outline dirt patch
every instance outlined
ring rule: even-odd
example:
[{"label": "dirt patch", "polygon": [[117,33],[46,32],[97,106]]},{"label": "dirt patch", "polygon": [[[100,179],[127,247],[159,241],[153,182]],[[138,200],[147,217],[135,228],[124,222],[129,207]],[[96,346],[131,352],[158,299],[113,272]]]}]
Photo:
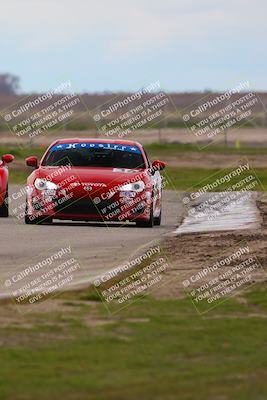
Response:
[{"label": "dirt patch", "polygon": [[[225,252],[229,252],[241,243],[246,242],[252,250],[249,256],[255,256],[263,268],[258,270],[252,275],[254,283],[266,281],[267,263],[267,249],[266,245],[267,239],[267,201],[259,200],[257,204],[262,220],[260,228],[257,229],[223,232],[188,234],[184,234],[169,238],[164,242],[163,247],[169,256],[171,266],[168,271],[164,276],[163,283],[154,294],[156,298],[179,298],[184,297],[185,293],[183,282],[189,279],[199,271],[202,271],[204,266],[216,263],[222,256]],[[231,268],[232,264],[220,269],[220,274]],[[241,257],[240,262],[246,257]],[[199,283],[194,286],[197,287]]]}]

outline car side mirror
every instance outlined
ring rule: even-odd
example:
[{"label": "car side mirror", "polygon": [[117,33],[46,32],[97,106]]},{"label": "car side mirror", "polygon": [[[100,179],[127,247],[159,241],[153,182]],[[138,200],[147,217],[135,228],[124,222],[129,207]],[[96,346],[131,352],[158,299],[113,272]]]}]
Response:
[{"label": "car side mirror", "polygon": [[31,156],[27,158],[26,159],[26,165],[34,168],[38,168],[39,165],[38,160],[36,156]]},{"label": "car side mirror", "polygon": [[158,171],[162,170],[166,167],[166,163],[159,160],[154,160],[152,163],[152,170],[154,171]]},{"label": "car side mirror", "polygon": [[14,158],[14,156],[10,154],[6,154],[2,156],[2,160],[4,164],[8,164],[12,162],[13,162]]}]

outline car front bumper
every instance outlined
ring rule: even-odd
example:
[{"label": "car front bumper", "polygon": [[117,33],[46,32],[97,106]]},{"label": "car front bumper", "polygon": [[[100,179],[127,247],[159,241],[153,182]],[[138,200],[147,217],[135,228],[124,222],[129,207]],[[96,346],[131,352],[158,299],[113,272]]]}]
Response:
[{"label": "car front bumper", "polygon": [[133,198],[129,198],[122,197],[118,194],[107,200],[100,199],[100,197],[93,197],[89,195],[83,196],[74,196],[72,192],[63,196],[57,194],[52,196],[51,193],[46,193],[34,191],[27,199],[27,215],[32,219],[44,220],[47,218],[51,218],[64,220],[68,220],[103,221],[101,222],[118,221],[122,222],[125,221],[146,220],[150,218],[151,198],[151,194],[146,191],[138,194]]}]

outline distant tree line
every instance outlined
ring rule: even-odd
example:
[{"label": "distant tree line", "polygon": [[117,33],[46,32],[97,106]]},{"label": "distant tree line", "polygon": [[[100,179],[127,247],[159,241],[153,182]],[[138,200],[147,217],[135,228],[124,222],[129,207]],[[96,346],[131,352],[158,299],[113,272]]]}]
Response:
[{"label": "distant tree line", "polygon": [[0,95],[12,95],[16,94],[19,88],[19,77],[13,75],[8,73],[4,73],[6,74],[0,74]]}]

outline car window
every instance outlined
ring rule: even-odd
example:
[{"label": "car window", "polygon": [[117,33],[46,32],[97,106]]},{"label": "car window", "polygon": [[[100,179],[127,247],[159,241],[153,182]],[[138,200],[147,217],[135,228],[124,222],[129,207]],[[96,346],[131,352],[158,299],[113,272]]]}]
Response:
[{"label": "car window", "polygon": [[118,168],[137,169],[145,169],[145,161],[140,149],[136,146],[127,146],[105,143],[66,143],[64,144],[59,144],[51,148],[45,158],[42,164],[44,166],[52,166],[59,165],[57,166],[70,165],[80,167]]}]

